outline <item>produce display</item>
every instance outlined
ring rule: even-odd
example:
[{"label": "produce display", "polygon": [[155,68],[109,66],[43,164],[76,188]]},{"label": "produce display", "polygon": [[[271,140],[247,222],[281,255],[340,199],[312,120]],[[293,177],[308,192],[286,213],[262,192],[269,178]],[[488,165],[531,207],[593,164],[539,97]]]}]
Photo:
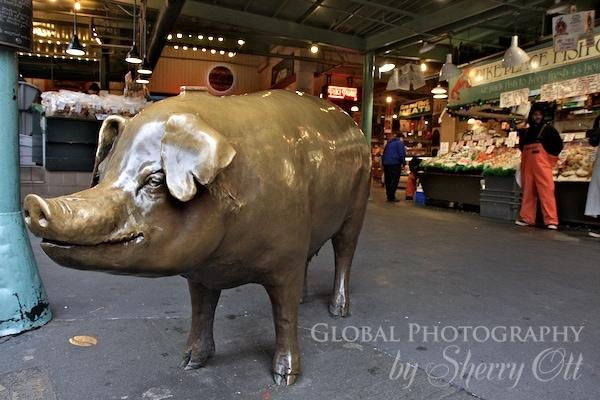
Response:
[{"label": "produce display", "polygon": [[493,175],[504,176],[514,174],[520,162],[521,151],[516,147],[498,146],[486,146],[475,145],[471,146],[458,144],[448,153],[426,160],[421,163],[421,167],[427,170],[441,170],[445,172],[468,173],[481,173],[485,175]]},{"label": "produce display", "polygon": [[109,115],[119,115],[127,117],[132,117],[152,102],[147,102],[144,97],[127,97],[108,94],[100,96],[66,90],[60,90],[58,91],[49,91],[41,94],[42,104],[43,110],[47,117],[62,117],[78,119],[94,119],[103,120]]},{"label": "produce display", "polygon": [[[421,167],[427,170],[457,173],[466,173],[501,176],[513,175],[521,161],[521,152],[517,147],[497,146],[492,147],[455,145],[452,151],[443,155],[425,160],[421,163]],[[553,171],[556,181],[586,181],[590,180],[596,154],[597,148],[589,146],[586,139],[566,142]]]}]

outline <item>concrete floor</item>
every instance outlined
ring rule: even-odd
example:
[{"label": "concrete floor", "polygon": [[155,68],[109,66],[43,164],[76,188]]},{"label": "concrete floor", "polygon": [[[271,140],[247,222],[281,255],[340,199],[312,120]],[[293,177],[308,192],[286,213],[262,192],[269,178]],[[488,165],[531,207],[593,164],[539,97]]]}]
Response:
[{"label": "concrete floor", "polygon": [[[31,241],[54,316],[48,324],[36,330],[0,339],[0,400],[27,399],[358,399],[594,399],[600,398],[600,330],[598,284],[600,280],[600,241],[588,237],[585,228],[560,227],[558,231],[516,226],[511,222],[485,218],[473,213],[415,205],[411,202],[387,203],[381,186],[375,184],[351,277],[351,316],[343,319],[330,318],[327,309],[333,278],[333,254],[328,244],[312,262],[309,272],[309,298],[300,308],[299,327],[302,373],[295,386],[277,388],[269,373],[274,343],[273,325],[268,298],[261,286],[248,285],[222,292],[215,323],[216,355],[205,368],[189,372],[177,368],[189,328],[190,309],[186,281],[179,277],[151,279],[72,270],[56,266],[40,249],[36,237]],[[77,347],[68,342],[75,335],[91,335],[99,341],[95,347]]]}]

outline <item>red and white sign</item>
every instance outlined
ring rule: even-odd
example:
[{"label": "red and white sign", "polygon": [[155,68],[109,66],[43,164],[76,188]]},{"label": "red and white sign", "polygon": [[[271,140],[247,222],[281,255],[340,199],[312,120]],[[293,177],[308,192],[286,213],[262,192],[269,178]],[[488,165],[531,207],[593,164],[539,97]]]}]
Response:
[{"label": "red and white sign", "polygon": [[358,101],[358,88],[335,86],[327,86],[327,99],[341,100],[345,100]]}]

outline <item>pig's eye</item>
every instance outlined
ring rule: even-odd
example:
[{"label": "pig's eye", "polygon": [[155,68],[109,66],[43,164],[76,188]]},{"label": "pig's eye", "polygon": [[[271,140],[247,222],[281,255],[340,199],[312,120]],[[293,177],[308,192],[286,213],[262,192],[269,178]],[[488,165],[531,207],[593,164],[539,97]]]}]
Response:
[{"label": "pig's eye", "polygon": [[164,173],[160,172],[156,172],[151,174],[147,177],[145,184],[148,188],[153,189],[159,188],[160,187],[164,184],[165,178],[165,177]]}]

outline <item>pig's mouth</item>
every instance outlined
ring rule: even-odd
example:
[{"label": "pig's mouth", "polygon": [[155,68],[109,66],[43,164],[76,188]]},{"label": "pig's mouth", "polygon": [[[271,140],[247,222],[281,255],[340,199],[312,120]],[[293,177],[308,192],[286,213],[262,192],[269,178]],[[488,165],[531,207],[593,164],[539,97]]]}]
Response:
[{"label": "pig's mouth", "polygon": [[96,243],[72,243],[55,240],[47,239],[43,239],[41,243],[43,246],[50,247],[66,248],[81,247],[113,246],[116,245],[123,246],[136,245],[141,243],[144,239],[144,235],[141,233],[133,233],[124,237],[110,238],[107,240]]}]

